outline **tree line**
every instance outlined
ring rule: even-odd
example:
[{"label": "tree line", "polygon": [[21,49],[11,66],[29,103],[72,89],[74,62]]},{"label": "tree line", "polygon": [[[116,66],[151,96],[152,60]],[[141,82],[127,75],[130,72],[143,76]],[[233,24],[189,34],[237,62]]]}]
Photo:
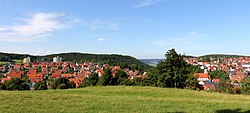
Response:
[{"label": "tree line", "polygon": [[77,53],[71,52],[73,53],[66,53],[54,54],[42,56],[36,56],[25,54],[14,54],[4,53],[0,53],[0,61],[10,62],[14,62],[13,60],[17,59],[21,60],[27,57],[30,57],[33,62],[38,61],[48,61],[48,62],[52,61],[52,58],[56,56],[59,56],[63,58],[63,61],[66,61],[76,63],[92,62],[96,62],[100,63],[107,64],[114,66],[121,66],[121,68],[129,68],[129,69],[145,71],[153,67],[147,64],[146,64],[135,58],[130,56],[126,56],[114,54],[109,55],[107,54],[93,54]]}]

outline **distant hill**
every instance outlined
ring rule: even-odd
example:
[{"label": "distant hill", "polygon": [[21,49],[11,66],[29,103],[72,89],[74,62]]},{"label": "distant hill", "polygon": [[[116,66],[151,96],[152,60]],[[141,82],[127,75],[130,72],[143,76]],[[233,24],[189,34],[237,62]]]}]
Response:
[{"label": "distant hill", "polygon": [[225,58],[233,58],[244,57],[248,57],[250,56],[240,55],[234,55],[220,54],[207,54],[209,55],[198,56],[200,57],[190,56],[183,56],[186,58],[200,58],[200,61],[206,62],[210,62],[212,60],[210,59],[217,60],[219,58],[221,60],[223,60]]},{"label": "distant hill", "polygon": [[217,57],[222,58],[226,58],[239,57],[248,57],[250,56],[238,55],[234,55],[220,54],[211,54],[207,55],[199,56],[201,58],[208,57],[215,58],[219,58]]},{"label": "distant hill", "polygon": [[196,57],[198,56],[190,56],[184,55],[184,57],[189,58],[207,58],[205,57],[214,58],[228,58],[237,57],[235,58],[240,57],[250,57],[250,56],[240,55],[235,55],[221,54],[207,54],[209,55],[204,55],[200,56]]},{"label": "distant hill", "polygon": [[160,61],[164,61],[166,59],[138,59],[141,61],[152,66],[156,66]]},{"label": "distant hill", "polygon": [[33,62],[36,61],[52,61],[52,58],[56,56],[59,56],[63,58],[63,61],[78,62],[98,62],[107,64],[112,65],[118,65],[124,68],[128,67],[132,69],[141,69],[146,70],[150,68],[151,68],[151,66],[142,62],[134,57],[121,55],[113,54],[95,54],[79,53],[73,52],[71,53],[64,53],[47,55],[41,56],[37,56],[25,54],[21,54],[5,53],[0,53],[0,61],[8,62],[12,62],[17,59],[19,60],[28,57],[30,57]]}]

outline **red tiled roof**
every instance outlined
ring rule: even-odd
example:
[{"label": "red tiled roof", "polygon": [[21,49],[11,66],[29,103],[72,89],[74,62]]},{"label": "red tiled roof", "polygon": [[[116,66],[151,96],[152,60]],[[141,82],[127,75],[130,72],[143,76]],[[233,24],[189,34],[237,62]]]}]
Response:
[{"label": "red tiled roof", "polygon": [[25,63],[24,66],[25,67],[30,67],[30,64],[29,63]]},{"label": "red tiled roof", "polygon": [[105,73],[104,70],[99,70],[98,73],[99,74],[103,75]]},{"label": "red tiled roof", "polygon": [[51,77],[52,75],[52,78],[60,78],[60,74],[62,73],[59,72],[54,72],[56,73],[52,73]]},{"label": "red tiled roof", "polygon": [[15,64],[14,67],[14,69],[19,69],[23,66],[20,64]]},{"label": "red tiled roof", "polygon": [[70,74],[63,74],[60,76],[65,77],[72,77],[74,75]]},{"label": "red tiled roof", "polygon": [[85,76],[85,74],[83,73],[79,74],[77,74],[77,77],[80,78],[84,78]]},{"label": "red tiled roof", "polygon": [[197,78],[210,78],[210,76],[206,73],[196,73]]},{"label": "red tiled roof", "polygon": [[2,81],[2,83],[6,81],[10,81],[12,79],[10,78],[2,78],[1,83]]},{"label": "red tiled roof", "polygon": [[139,71],[137,70],[135,70],[134,75],[138,75],[139,73]]},{"label": "red tiled roof", "polygon": [[23,72],[21,71],[12,71],[8,74],[6,75],[10,78],[21,78],[21,77],[23,74]]},{"label": "red tiled roof", "polygon": [[76,83],[76,87],[80,87],[78,86],[82,83],[83,79],[75,78],[70,78],[69,80],[70,82],[74,82],[75,85]]},{"label": "red tiled roof", "polygon": [[218,84],[220,81],[220,79],[213,79],[213,82]]},{"label": "red tiled roof", "polygon": [[31,82],[38,82],[43,80],[43,75],[41,74],[30,74],[29,77]]}]

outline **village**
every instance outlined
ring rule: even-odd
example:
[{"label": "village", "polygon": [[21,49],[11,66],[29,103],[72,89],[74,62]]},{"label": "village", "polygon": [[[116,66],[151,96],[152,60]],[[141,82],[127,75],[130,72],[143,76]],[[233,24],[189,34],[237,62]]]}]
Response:
[{"label": "village", "polygon": [[[4,83],[5,81],[9,81],[13,78],[17,78],[28,77],[30,89],[33,89],[34,85],[40,81],[42,81],[46,78],[51,79],[66,78],[71,82],[75,84],[77,89],[81,84],[82,84],[85,78],[90,77],[93,73],[97,73],[100,78],[103,75],[106,68],[110,68],[112,73],[113,78],[114,77],[116,76],[115,71],[118,70],[122,70],[126,73],[129,80],[132,79],[139,77],[144,78],[146,74],[146,72],[141,74],[138,70],[131,70],[128,68],[123,69],[119,66],[110,66],[107,64],[95,63],[91,62],[77,63],[67,62],[63,62],[61,57],[57,56],[52,59],[54,61],[52,62],[31,62],[31,61],[30,57],[24,58],[22,62],[23,63],[0,65],[0,71],[4,73],[4,75],[2,79],[1,78],[1,83]],[[47,82],[48,89],[51,89],[50,88]]]},{"label": "village", "polygon": [[204,90],[209,90],[216,91],[216,89],[218,86],[221,80],[218,78],[214,78],[212,79],[209,74],[209,72],[217,71],[220,70],[226,72],[230,81],[230,83],[233,87],[237,88],[241,87],[242,83],[242,81],[248,77],[250,70],[250,58],[248,57],[237,57],[233,58],[209,58],[210,62],[202,61],[204,59],[200,58],[184,58],[185,61],[189,64],[191,64],[199,67],[205,71],[202,73],[196,73],[197,79],[200,85],[202,85]]},{"label": "village", "polygon": [[[110,66],[107,64],[88,62],[81,63],[63,62],[61,57],[57,56],[52,59],[52,62],[31,62],[30,57],[24,58],[22,63],[10,64],[0,65],[0,71],[4,74],[0,82],[3,83],[12,79],[13,78],[17,78],[28,77],[30,89],[33,89],[34,85],[39,82],[44,80],[45,78],[54,79],[63,78],[67,78],[71,82],[75,84],[77,89],[83,82],[85,78],[90,77],[93,73],[97,73],[100,78],[103,75],[106,68],[110,68],[114,78],[116,70],[123,70],[127,75],[127,80],[131,80],[135,78],[144,78],[147,74],[147,72],[141,72],[138,70],[132,70],[128,68],[123,69],[119,66]],[[236,58],[217,58],[215,59],[211,58],[209,62],[201,61],[201,58],[183,58],[189,64],[197,66],[205,72],[199,73],[195,73],[198,82],[203,88],[203,90],[208,90],[215,91],[221,81],[220,78],[214,78],[210,77],[209,72],[221,70],[227,73],[230,80],[230,84],[236,87],[240,87],[243,80],[247,77],[250,70],[250,58],[246,57],[240,57]],[[49,90],[51,88],[47,85]]]}]

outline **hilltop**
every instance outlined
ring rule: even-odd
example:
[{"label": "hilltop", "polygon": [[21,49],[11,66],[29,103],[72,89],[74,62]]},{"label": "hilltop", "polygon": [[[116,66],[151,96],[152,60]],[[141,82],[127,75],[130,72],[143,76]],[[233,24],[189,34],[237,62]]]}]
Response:
[{"label": "hilltop", "polygon": [[[185,58],[199,58],[203,59],[214,58],[233,58],[244,57],[248,57],[250,56],[238,55],[234,55],[220,54],[210,54],[206,55],[198,56],[184,55]],[[156,66],[159,62],[159,61],[163,61],[166,59],[140,59],[140,61],[141,61],[152,66]]]},{"label": "hilltop", "polygon": [[140,61],[141,61],[152,66],[156,66],[160,61],[164,61],[166,59],[140,59]]},{"label": "hilltop", "polygon": [[141,113],[150,112],[191,112],[200,113],[213,112],[217,113],[232,112],[249,112],[250,110],[248,106],[250,103],[250,96],[246,95],[233,95],[190,90],[180,89],[159,88],[151,87],[139,87],[117,86],[109,86],[105,87],[89,87],[82,89],[59,90],[37,91],[0,91],[1,94],[0,99],[0,112],[14,112],[12,113],[21,112],[34,112],[38,113],[43,112],[63,112],[67,113],[76,112],[82,113],[83,112],[103,112],[107,113],[118,112],[128,112],[126,113],[135,112]]},{"label": "hilltop", "polygon": [[184,55],[184,57],[189,58],[203,58],[207,57],[212,58],[229,58],[236,57],[234,58],[243,57],[248,57],[250,56],[242,55],[237,55],[223,54],[208,54],[206,55],[198,56]]},{"label": "hilltop", "polygon": [[115,54],[94,54],[82,53],[73,52],[69,53],[63,53],[46,55],[42,56],[38,56],[26,54],[22,54],[4,53],[0,53],[0,61],[5,62],[14,62],[14,60],[22,60],[23,58],[30,57],[33,62],[36,61],[52,61],[52,58],[56,56],[59,56],[63,58],[63,61],[76,62],[98,62],[107,64],[112,65],[118,65],[122,67],[123,68],[133,66],[133,65],[139,67],[137,68],[142,68],[146,70],[150,68],[151,68],[151,66],[142,62],[134,57],[121,55]]},{"label": "hilltop", "polygon": [[216,58],[233,58],[244,57],[248,57],[250,56],[240,55],[235,55],[221,54],[207,54],[209,55],[198,56],[201,58],[207,57]]}]

